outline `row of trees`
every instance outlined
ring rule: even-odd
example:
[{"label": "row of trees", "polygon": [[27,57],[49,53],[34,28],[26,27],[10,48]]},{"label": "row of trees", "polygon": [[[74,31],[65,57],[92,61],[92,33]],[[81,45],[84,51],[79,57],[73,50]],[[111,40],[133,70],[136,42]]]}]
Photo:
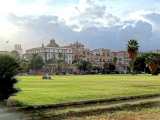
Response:
[{"label": "row of trees", "polygon": [[114,61],[112,62],[104,62],[103,66],[103,70],[101,67],[96,67],[92,66],[92,63],[88,61],[85,61],[85,60],[73,62],[73,64],[77,67],[79,75],[81,71],[84,72],[88,71],[86,72],[90,74],[92,70],[93,71],[97,71],[95,70],[100,71],[106,71],[107,70],[111,72],[111,71],[115,70],[115,65],[117,61],[117,58],[116,58],[112,60]]},{"label": "row of trees", "polygon": [[131,68],[133,73],[136,71],[134,70],[139,71],[144,71],[148,69],[149,69],[152,74],[153,75],[157,75],[158,71],[157,71],[160,65],[160,54],[153,52],[144,53],[139,55],[138,54],[139,46],[137,40],[132,39],[128,41],[127,46],[127,50],[129,57],[131,60],[131,62],[129,64],[129,68]]},{"label": "row of trees", "polygon": [[63,66],[64,66],[65,62],[63,59],[49,59],[45,61],[44,62],[43,58],[36,53],[33,53],[30,57],[28,61],[22,61],[21,68],[22,66],[23,72],[24,72],[28,70],[28,69],[32,69],[34,72],[34,73],[38,72],[36,71],[39,70],[43,68],[44,66],[48,67],[46,66],[50,64],[54,64],[56,65],[56,69],[58,74],[60,73]]}]

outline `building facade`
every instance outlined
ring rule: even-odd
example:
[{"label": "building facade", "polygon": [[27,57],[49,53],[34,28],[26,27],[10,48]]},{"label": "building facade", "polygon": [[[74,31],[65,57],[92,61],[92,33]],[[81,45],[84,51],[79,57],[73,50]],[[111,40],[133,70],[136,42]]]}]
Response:
[{"label": "building facade", "polygon": [[65,47],[72,48],[73,52],[73,58],[71,59],[76,60],[81,60],[79,61],[83,60],[88,61],[92,63],[92,66],[97,66],[102,67],[104,62],[109,61],[110,59],[110,51],[109,49],[105,49],[101,48],[92,50],[90,52],[90,49],[84,48],[84,45],[80,43],[77,41],[73,44],[71,44],[68,46]]},{"label": "building facade", "polygon": [[22,51],[21,44],[15,44],[14,46],[14,50],[16,50],[19,54],[21,58],[22,56]]},{"label": "building facade", "polygon": [[45,47],[43,43],[41,47],[39,47],[26,50],[26,52],[27,53],[23,54],[23,59],[26,60],[30,57],[32,53],[38,53],[45,61],[51,58],[55,59],[60,58],[65,60],[68,65],[69,68],[73,69],[73,71],[76,71],[77,68],[72,64],[73,61],[76,60],[74,61],[81,60],[79,61],[83,60],[91,62],[93,67],[96,66],[103,68],[104,61],[105,62],[113,62],[113,58],[116,57],[117,59],[116,66],[116,70],[121,71],[127,71],[128,62],[130,61],[129,57],[126,51],[122,51],[112,52],[108,49],[100,48],[91,50],[84,47],[85,46],[77,41],[73,44],[71,44],[67,46],[63,46],[61,47],[57,44],[56,44],[54,39],[51,39],[49,44],[46,46]]},{"label": "building facade", "polygon": [[119,51],[115,52],[110,52],[110,61],[112,61],[115,56],[117,59],[116,65],[116,69],[119,71],[127,71],[127,67],[130,60],[127,52],[125,51]]},{"label": "building facade", "polygon": [[49,44],[46,46],[45,47],[43,43],[41,47],[39,47],[26,50],[26,52],[27,53],[23,54],[23,58],[24,60],[28,60],[32,53],[38,53],[45,61],[52,58],[55,59],[60,58],[65,60],[67,62],[65,63],[72,64],[72,49],[70,48],[65,47],[61,47],[57,44],[56,44],[54,39],[51,39]]}]

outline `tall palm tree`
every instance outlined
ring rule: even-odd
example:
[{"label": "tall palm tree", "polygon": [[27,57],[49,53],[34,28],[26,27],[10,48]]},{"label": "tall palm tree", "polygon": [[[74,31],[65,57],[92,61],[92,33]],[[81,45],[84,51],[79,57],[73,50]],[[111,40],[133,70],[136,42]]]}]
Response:
[{"label": "tall palm tree", "polygon": [[80,73],[80,68],[83,64],[82,63],[78,61],[79,62],[74,63],[74,64],[77,68],[78,70],[79,75]]},{"label": "tall palm tree", "polygon": [[64,65],[64,63],[65,61],[61,59],[56,59],[55,62],[58,73],[59,75],[61,71],[61,70]]},{"label": "tall palm tree", "polygon": [[145,59],[146,63],[146,66],[148,66],[153,76],[154,74],[155,76],[155,73],[159,67],[160,59],[160,54],[156,53],[154,53],[150,52],[152,53],[147,53],[146,56],[146,61]]},{"label": "tall palm tree", "polygon": [[138,53],[139,47],[137,40],[131,39],[128,41],[126,48],[127,46],[127,52],[129,56],[130,60],[131,58],[132,64],[132,72],[134,72],[134,62]]},{"label": "tall palm tree", "polygon": [[109,63],[108,62],[104,62],[103,66],[105,70],[107,70],[109,65]]},{"label": "tall palm tree", "polygon": [[115,67],[116,70],[117,57],[114,57],[113,59],[113,63]]}]

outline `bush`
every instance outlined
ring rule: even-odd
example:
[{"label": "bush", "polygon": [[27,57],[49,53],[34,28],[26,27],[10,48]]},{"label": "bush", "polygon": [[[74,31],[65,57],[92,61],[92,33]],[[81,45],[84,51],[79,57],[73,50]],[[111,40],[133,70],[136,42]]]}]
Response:
[{"label": "bush", "polygon": [[18,82],[17,78],[14,76],[17,75],[19,73],[20,67],[20,60],[19,58],[9,54],[0,54],[0,100],[8,99],[9,97],[14,95],[20,91],[20,89],[15,88],[14,85],[15,84]]},{"label": "bush", "polygon": [[77,72],[75,70],[74,75],[77,75]]},{"label": "bush", "polygon": [[66,72],[62,72],[63,75],[66,75]]},{"label": "bush", "polygon": [[119,74],[119,71],[116,71],[116,74]]},{"label": "bush", "polygon": [[71,70],[69,73],[70,74],[72,74]]}]

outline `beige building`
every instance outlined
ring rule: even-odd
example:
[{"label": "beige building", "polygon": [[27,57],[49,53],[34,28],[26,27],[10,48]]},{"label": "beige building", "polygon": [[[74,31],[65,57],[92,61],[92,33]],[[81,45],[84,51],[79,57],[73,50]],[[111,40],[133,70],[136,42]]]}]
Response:
[{"label": "beige building", "polygon": [[85,46],[77,41],[76,43],[72,44],[68,45],[70,46],[65,46],[71,48],[72,48],[73,52],[73,60],[81,60],[90,61],[92,64],[92,66],[96,66],[103,67],[103,63],[110,60],[110,50],[108,49],[98,48],[100,49],[95,49],[91,51],[89,51],[91,50],[83,47]]},{"label": "beige building", "polygon": [[130,61],[129,57],[126,51],[120,51],[116,52],[111,52],[110,55],[110,61],[112,61],[114,57],[117,57],[116,68],[118,71],[127,71],[128,62]]},{"label": "beige building", "polygon": [[57,44],[56,44],[54,39],[51,39],[49,44],[46,46],[45,47],[43,43],[41,47],[33,48],[26,50],[26,52],[27,53],[23,54],[23,58],[24,60],[28,60],[29,56],[31,56],[32,53],[38,53],[45,61],[51,58],[55,59],[60,58],[62,58],[67,62],[65,63],[72,64],[72,55],[73,53],[71,48],[63,47],[61,47]]}]

